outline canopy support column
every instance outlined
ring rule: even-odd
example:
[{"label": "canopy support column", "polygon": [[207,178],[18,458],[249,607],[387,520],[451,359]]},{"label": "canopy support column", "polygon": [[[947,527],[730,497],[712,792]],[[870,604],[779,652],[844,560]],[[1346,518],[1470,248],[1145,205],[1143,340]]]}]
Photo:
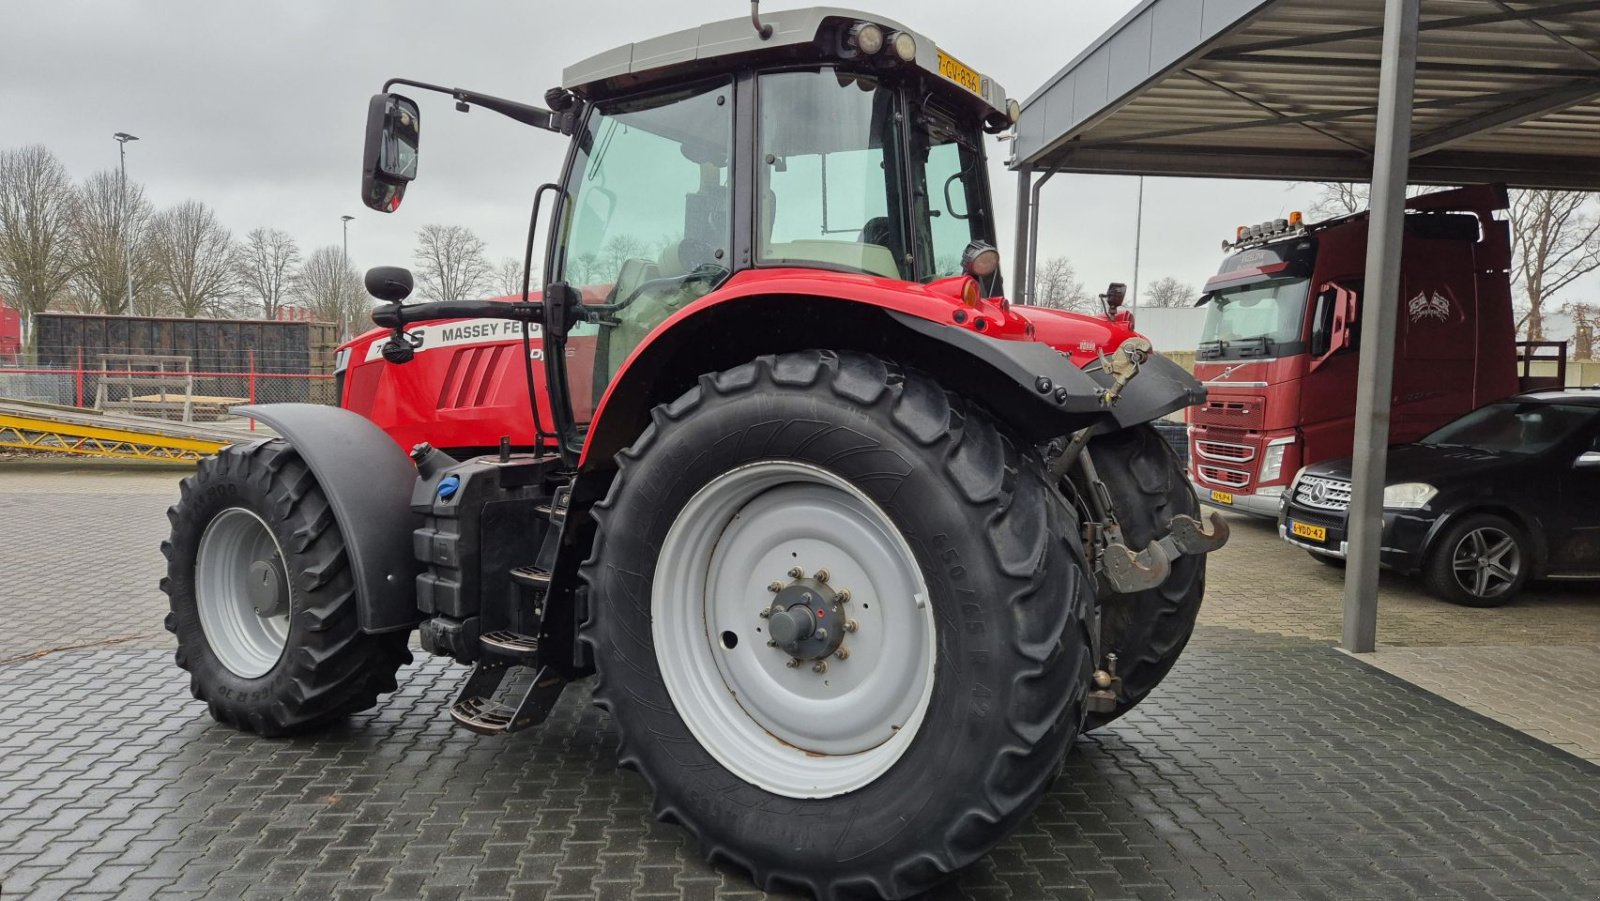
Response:
[{"label": "canopy support column", "polygon": [[1405,194],[1407,184],[1419,25],[1419,0],[1385,0],[1378,110],[1371,187],[1365,287],[1359,319],[1365,324],[1361,331],[1352,473],[1353,484],[1348,523],[1348,559],[1345,575],[1342,647],[1358,654],[1375,650],[1378,579],[1382,532],[1383,492],[1390,425],[1395,337],[1399,302]]},{"label": "canopy support column", "polygon": [[1012,302],[1025,302],[1029,254],[1030,190],[1032,171],[1030,167],[1023,165],[1017,168],[1018,178],[1016,200],[1015,234],[1013,255],[1013,276],[1007,293]]}]

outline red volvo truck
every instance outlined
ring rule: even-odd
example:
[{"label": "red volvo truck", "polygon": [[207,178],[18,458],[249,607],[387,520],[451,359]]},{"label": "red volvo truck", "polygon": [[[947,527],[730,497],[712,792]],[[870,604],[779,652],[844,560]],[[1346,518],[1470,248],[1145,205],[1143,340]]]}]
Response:
[{"label": "red volvo truck", "polygon": [[[1218,274],[1208,281],[1199,304],[1208,310],[1195,360],[1195,374],[1208,390],[1207,402],[1189,409],[1190,476],[1202,501],[1254,515],[1275,518],[1283,492],[1302,465],[1351,454],[1369,217],[1364,212],[1309,225],[1295,212],[1288,218],[1239,229]],[[1516,342],[1509,275],[1511,253],[1508,224],[1493,215],[1509,205],[1504,187],[1479,185],[1420,195],[1407,202],[1396,342],[1390,441],[1411,442],[1473,408],[1529,388],[1559,386],[1565,377],[1537,378],[1529,372],[1537,350],[1552,350],[1564,369],[1563,342]]]}]

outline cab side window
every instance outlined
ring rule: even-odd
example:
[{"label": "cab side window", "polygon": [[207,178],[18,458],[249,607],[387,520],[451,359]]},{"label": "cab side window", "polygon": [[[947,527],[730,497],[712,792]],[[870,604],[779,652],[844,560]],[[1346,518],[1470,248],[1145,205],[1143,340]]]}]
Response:
[{"label": "cab side window", "polygon": [[[1313,359],[1326,354],[1332,342],[1337,296],[1331,285],[1317,295],[1313,312],[1310,352]],[[1340,280],[1337,285],[1355,294],[1355,315],[1348,324],[1350,329],[1350,341],[1338,353],[1353,353],[1360,345],[1360,314],[1363,292],[1363,280]]]}]

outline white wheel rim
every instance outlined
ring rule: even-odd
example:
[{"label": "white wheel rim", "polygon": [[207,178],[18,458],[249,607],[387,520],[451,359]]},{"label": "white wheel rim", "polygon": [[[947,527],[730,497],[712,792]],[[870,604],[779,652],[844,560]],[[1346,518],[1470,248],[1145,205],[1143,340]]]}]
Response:
[{"label": "white wheel rim", "polygon": [[[195,586],[200,623],[211,651],[228,670],[243,678],[258,678],[271,670],[280,658],[287,643],[289,628],[288,596],[290,583],[282,551],[268,526],[258,515],[244,508],[234,507],[223,510],[208,524],[200,540],[195,569]],[[260,599],[251,597],[252,563],[265,560],[275,571],[267,576],[282,579],[283,613],[263,616],[256,611]]]},{"label": "white wheel rim", "polygon": [[[928,590],[910,547],[885,512],[845,479],[817,467],[790,461],[768,461],[732,469],[700,489],[677,516],[663,544],[656,566],[651,602],[652,634],[662,679],[681,718],[708,753],[739,778],[772,793],[795,798],[832,797],[861,788],[884,774],[901,758],[917,734],[933,694],[936,630]],[[848,589],[850,601],[841,604],[857,631],[843,633],[848,658],[827,657],[825,672],[815,672],[813,659],[791,668],[789,652],[768,645],[767,620],[759,615],[775,598],[769,583],[790,581],[793,566],[808,576],[826,568],[831,590]]]}]

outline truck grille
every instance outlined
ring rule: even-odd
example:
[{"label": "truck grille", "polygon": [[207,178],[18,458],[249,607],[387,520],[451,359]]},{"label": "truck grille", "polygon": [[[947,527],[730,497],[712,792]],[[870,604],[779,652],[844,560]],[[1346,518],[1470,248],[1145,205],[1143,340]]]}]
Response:
[{"label": "truck grille", "polygon": [[1294,498],[1296,504],[1315,509],[1334,511],[1344,511],[1349,508],[1352,485],[1347,481],[1315,476],[1302,476],[1296,484]]},{"label": "truck grille", "polygon": [[1232,488],[1238,488],[1246,486],[1250,483],[1250,474],[1246,472],[1201,464],[1197,466],[1197,470],[1203,481]]},{"label": "truck grille", "polygon": [[1208,401],[1202,406],[1192,409],[1190,420],[1196,424],[1238,429],[1260,428],[1264,420],[1262,402],[1258,399],[1214,399]]},{"label": "truck grille", "polygon": [[1256,452],[1254,448],[1248,445],[1206,440],[1196,440],[1195,444],[1198,455],[1204,459],[1227,463],[1244,463],[1255,459]]}]

